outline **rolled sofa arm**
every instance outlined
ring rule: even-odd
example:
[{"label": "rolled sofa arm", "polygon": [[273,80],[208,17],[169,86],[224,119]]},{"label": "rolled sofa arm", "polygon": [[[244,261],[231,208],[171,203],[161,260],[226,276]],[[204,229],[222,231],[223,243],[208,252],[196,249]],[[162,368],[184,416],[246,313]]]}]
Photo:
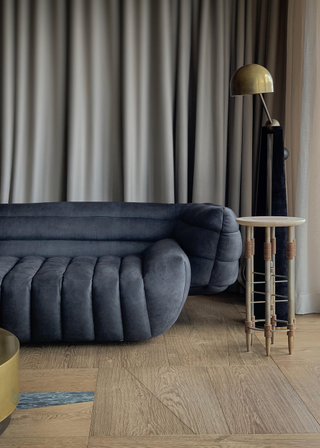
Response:
[{"label": "rolled sofa arm", "polygon": [[172,239],[165,239],[157,242],[146,249],[143,255],[143,269],[145,293],[151,330],[152,337],[158,336],[171,327],[178,318],[189,292],[191,275],[190,264],[189,260],[187,256],[176,241]]},{"label": "rolled sofa arm", "polygon": [[236,280],[238,273],[238,261],[242,252],[242,242],[239,227],[236,221],[236,217],[233,211],[226,207],[209,204],[187,204],[180,215],[173,232],[173,237],[178,242],[189,258],[192,272],[190,293],[217,293],[223,291]]}]

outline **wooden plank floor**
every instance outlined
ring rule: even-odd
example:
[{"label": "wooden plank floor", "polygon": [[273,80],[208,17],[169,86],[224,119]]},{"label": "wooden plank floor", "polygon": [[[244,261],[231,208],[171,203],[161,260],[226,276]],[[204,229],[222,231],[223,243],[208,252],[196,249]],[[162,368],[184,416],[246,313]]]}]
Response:
[{"label": "wooden plank floor", "polygon": [[255,334],[252,352],[246,353],[243,323],[244,309],[242,297],[222,294],[214,297],[199,296],[189,297],[177,323],[163,335],[150,341],[130,344],[92,344],[23,346],[21,352],[21,391],[25,393],[64,392],[95,392],[93,402],[67,404],[33,409],[21,409],[14,412],[10,426],[0,438],[0,447],[95,448],[117,448],[218,447],[223,448],[320,447],[320,353],[320,315],[297,316],[298,328],[293,356],[288,355],[285,333],[277,336],[269,358],[265,357],[262,334]]}]

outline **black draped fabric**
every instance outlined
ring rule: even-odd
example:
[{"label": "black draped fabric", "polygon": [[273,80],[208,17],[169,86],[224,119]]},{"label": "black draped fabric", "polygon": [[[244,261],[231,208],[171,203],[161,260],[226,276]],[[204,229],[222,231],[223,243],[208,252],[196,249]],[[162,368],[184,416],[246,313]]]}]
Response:
[{"label": "black draped fabric", "polygon": [[[272,184],[272,214],[275,216],[287,216],[286,184],[285,179],[284,151],[283,134],[283,127],[273,127],[273,161]],[[268,130],[266,126],[262,128],[260,160],[259,165],[259,174],[255,215],[258,216],[267,216],[267,211],[266,191],[267,173],[267,150]],[[287,228],[276,228],[276,240],[277,244],[276,263],[276,274],[286,276],[287,272],[286,247]],[[255,228],[256,249],[255,262],[255,271],[260,272],[264,272],[263,244],[265,236],[263,228]],[[276,310],[277,318],[283,320],[287,320],[287,302],[276,304]],[[258,304],[254,306],[256,319],[264,319],[264,304]],[[276,286],[276,294],[287,296],[287,283],[278,283]],[[264,285],[255,285],[255,290],[260,291],[264,291]],[[261,301],[261,294],[255,294],[255,301]],[[256,281],[263,280],[262,276],[255,276]]]}]

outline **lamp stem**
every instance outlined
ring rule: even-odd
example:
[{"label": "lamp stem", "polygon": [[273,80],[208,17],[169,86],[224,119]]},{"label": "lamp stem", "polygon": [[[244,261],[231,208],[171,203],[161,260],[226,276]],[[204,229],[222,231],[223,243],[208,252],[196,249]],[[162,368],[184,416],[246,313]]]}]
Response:
[{"label": "lamp stem", "polygon": [[259,93],[262,103],[268,119],[269,123],[272,124],[272,119],[269,112],[266,104],[262,94],[260,93]]}]

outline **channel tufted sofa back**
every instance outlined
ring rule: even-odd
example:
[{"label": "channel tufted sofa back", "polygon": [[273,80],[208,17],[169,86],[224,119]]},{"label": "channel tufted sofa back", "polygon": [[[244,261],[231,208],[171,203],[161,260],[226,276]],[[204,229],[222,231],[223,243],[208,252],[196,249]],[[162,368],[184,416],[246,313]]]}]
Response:
[{"label": "channel tufted sofa back", "polygon": [[65,257],[90,256],[100,257],[106,255],[124,256],[141,254],[145,249],[155,242],[169,237],[176,240],[188,256],[191,264],[191,292],[216,293],[222,291],[235,281],[238,273],[238,262],[242,249],[241,237],[234,213],[228,208],[211,204],[169,204],[106,202],[57,202],[51,203],[17,204],[0,204],[0,256],[13,256],[21,258],[30,255],[34,255],[46,258],[58,256]]}]

